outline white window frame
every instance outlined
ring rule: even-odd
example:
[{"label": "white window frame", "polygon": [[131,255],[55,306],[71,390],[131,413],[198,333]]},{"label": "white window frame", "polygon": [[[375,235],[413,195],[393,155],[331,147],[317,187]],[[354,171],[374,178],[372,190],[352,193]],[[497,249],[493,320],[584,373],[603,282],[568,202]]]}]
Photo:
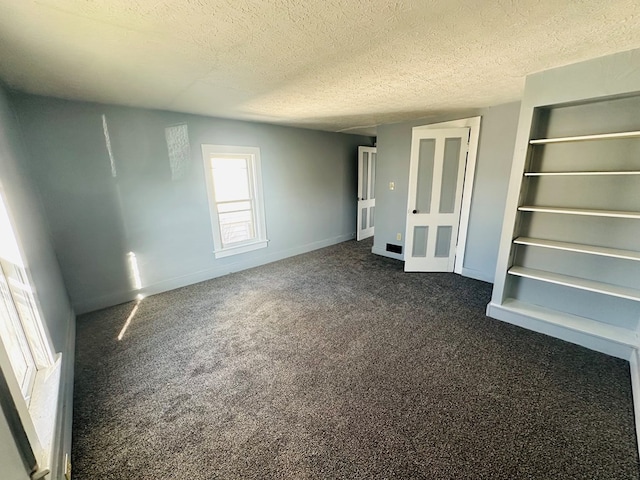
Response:
[{"label": "white window frame", "polygon": [[[202,144],[203,160],[214,244],[214,255],[216,259],[244,253],[267,247],[266,226],[261,167],[260,149],[256,147]],[[236,243],[225,247],[222,241],[211,163],[211,159],[217,156],[228,156],[231,155],[247,158],[250,172],[250,187],[252,191],[252,205],[254,214],[255,238],[248,241]]]},{"label": "white window frame", "polygon": [[32,478],[41,478],[49,472],[53,461],[54,438],[58,413],[62,355],[56,354],[49,334],[42,320],[43,316],[36,292],[32,289],[33,282],[28,267],[23,260],[22,248],[14,227],[15,223],[5,200],[4,191],[0,188],[0,201],[7,212],[9,219],[9,231],[4,233],[13,236],[15,243],[15,251],[7,258],[0,259],[2,274],[9,288],[9,295],[18,313],[23,331],[29,345],[36,367],[35,375],[28,389],[23,388],[13,371],[12,362],[3,342],[0,340],[0,368],[28,443],[31,453],[37,462],[38,470],[32,474]]}]

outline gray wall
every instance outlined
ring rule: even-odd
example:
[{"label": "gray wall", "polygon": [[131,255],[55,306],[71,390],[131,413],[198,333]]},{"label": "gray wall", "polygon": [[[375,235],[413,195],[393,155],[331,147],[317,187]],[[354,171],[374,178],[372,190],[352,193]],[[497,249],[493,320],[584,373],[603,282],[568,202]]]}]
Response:
[{"label": "gray wall", "polygon": [[[494,278],[501,229],[512,159],[520,104],[516,102],[483,109],[460,112],[446,116],[428,118],[410,122],[379,126],[377,139],[378,153],[376,188],[376,229],[373,249],[375,253],[401,259],[402,255],[395,255],[385,251],[387,243],[404,245],[411,139],[411,129],[416,126],[482,115],[479,146],[463,271],[465,275],[492,282]],[[389,182],[395,182],[395,190],[389,190]],[[395,240],[397,233],[402,233],[402,241]]]},{"label": "gray wall", "polygon": [[[44,97],[17,95],[12,98],[28,145],[30,170],[44,200],[64,278],[76,312],[83,312],[130,300],[137,294],[130,277],[126,254],[133,251],[137,257],[144,293],[155,293],[272,261],[352,238],[355,231],[357,145],[372,145],[372,138],[173,113],[66,101]],[[269,245],[266,249],[215,260],[201,150],[201,143],[260,147]],[[177,124],[188,124],[191,158],[181,177],[172,179],[164,128]],[[113,177],[102,124],[102,114],[106,115],[117,176]]]},{"label": "gray wall", "polygon": [[59,266],[52,245],[43,209],[27,171],[22,139],[15,117],[8,105],[4,94],[0,89],[0,187],[4,190],[7,206],[15,222],[16,235],[33,282],[44,318],[45,324],[56,351],[63,351],[66,346],[70,322],[72,318],[72,312],[60,272]]},{"label": "gray wall", "polygon": [[[73,366],[69,362],[72,357],[74,317],[62,279],[59,267],[53,250],[47,225],[41,204],[25,169],[26,165],[22,139],[15,117],[8,104],[4,91],[0,87],[0,187],[4,192],[6,203],[15,223],[16,235],[39,302],[45,327],[48,331],[55,351],[63,353],[63,370]],[[0,444],[7,444],[0,455],[0,463],[4,475],[5,468],[13,468],[12,439],[4,428],[0,424]],[[59,431],[57,441],[66,443],[60,447],[68,450],[70,438],[61,439]],[[71,384],[61,386],[65,394],[70,390]],[[4,458],[7,454],[9,466],[5,467]],[[0,422],[4,421],[2,414]],[[25,468],[20,465],[15,468]]]}]

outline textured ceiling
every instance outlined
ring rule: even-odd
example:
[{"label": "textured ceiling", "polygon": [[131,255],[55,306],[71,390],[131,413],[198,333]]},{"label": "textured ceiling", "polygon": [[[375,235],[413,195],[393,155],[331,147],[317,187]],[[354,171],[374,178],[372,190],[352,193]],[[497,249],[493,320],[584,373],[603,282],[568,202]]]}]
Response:
[{"label": "textured ceiling", "polygon": [[327,130],[373,133],[372,126],[422,117],[455,110],[489,106],[520,98],[526,74],[640,46],[640,6],[637,0],[477,0],[0,0],[0,79],[9,86],[27,92],[69,98],[262,121]]}]

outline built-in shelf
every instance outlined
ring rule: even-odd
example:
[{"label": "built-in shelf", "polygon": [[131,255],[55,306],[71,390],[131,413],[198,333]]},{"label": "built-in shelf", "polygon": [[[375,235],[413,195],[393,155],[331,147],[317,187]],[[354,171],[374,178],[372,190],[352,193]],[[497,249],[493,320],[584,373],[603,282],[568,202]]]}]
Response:
[{"label": "built-in shelf", "polygon": [[509,274],[545,282],[603,294],[640,302],[640,290],[630,288],[616,285],[599,282],[566,275],[518,266],[513,266],[508,271]]},{"label": "built-in shelf", "polygon": [[498,308],[517,314],[535,318],[544,322],[569,329],[578,332],[606,339],[635,348],[640,348],[640,335],[638,331],[603,323],[595,320],[531,304],[507,297]]},{"label": "built-in shelf", "polygon": [[624,176],[626,175],[631,176],[636,175],[640,175],[640,171],[579,171],[571,172],[565,171],[563,172],[525,172],[524,175],[532,177],[545,176]]},{"label": "built-in shelf", "polygon": [[597,210],[573,208],[545,207],[539,206],[522,206],[518,207],[518,211],[532,212],[553,213],[557,214],[576,215],[600,217],[623,218],[636,219],[640,219],[640,212],[628,211]]},{"label": "built-in shelf", "polygon": [[586,141],[610,139],[633,138],[640,137],[640,131],[632,131],[628,132],[623,132],[603,134],[586,135],[554,138],[532,139],[529,143],[533,145],[539,144],[560,143],[571,142]]},{"label": "built-in shelf", "polygon": [[557,241],[533,238],[525,237],[519,237],[514,240],[515,244],[532,246],[581,253],[636,261],[640,261],[640,252],[605,247],[593,246],[575,243]]}]

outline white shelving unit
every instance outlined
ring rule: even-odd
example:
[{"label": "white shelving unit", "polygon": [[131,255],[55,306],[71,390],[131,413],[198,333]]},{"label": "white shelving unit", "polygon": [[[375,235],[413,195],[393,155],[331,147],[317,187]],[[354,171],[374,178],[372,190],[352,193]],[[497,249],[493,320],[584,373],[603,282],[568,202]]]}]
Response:
[{"label": "white shelving unit", "polygon": [[550,213],[568,215],[575,215],[599,217],[619,218],[636,219],[640,219],[640,212],[619,211],[611,210],[576,209],[574,208],[549,207],[539,206],[520,206],[517,210],[525,212],[531,212]]},{"label": "white shelving unit", "polygon": [[629,260],[640,261],[640,252],[604,247],[600,247],[576,243],[556,241],[525,237],[519,237],[513,240],[513,244],[532,246],[581,253]]},{"label": "white shelving unit", "polygon": [[514,266],[507,271],[511,275],[523,277],[573,288],[631,300],[640,302],[640,290],[590,280],[546,271],[523,267]]},{"label": "white shelving unit", "polygon": [[585,141],[631,138],[636,138],[640,137],[640,131],[630,131],[626,132],[609,133],[586,135],[564,137],[533,139],[528,142],[532,145],[539,145],[557,143],[561,143]]},{"label": "white shelving unit", "polygon": [[640,171],[576,171],[574,172],[526,172],[523,174],[527,177],[557,176],[605,176],[628,175],[640,175]]},{"label": "white shelving unit", "polygon": [[640,344],[640,333],[636,332],[631,332],[625,328],[621,328],[609,325],[604,325],[600,322],[583,317],[560,312],[547,308],[522,302],[512,299],[507,299],[502,305],[504,310],[516,315],[527,316],[532,315],[548,324],[561,326],[575,332],[601,338],[606,338],[618,344],[632,348],[637,348]]},{"label": "white shelving unit", "polygon": [[[581,262],[589,262],[588,256],[600,257],[640,263],[640,251],[621,249],[606,245],[594,245],[551,238],[547,239],[524,236],[517,236],[513,241],[510,254],[512,261],[506,273],[511,278],[524,278],[538,282],[560,286],[635,302],[640,302],[640,274],[636,286],[617,285],[603,282],[597,279],[576,277],[562,272],[563,268],[562,261],[557,266],[557,271],[548,271],[528,265],[518,265],[518,260],[526,256],[526,249],[533,248],[578,254]],[[640,170],[579,170],[580,162],[576,161],[576,170],[552,172],[534,171],[524,171],[520,198],[533,204],[517,205],[517,211],[521,215],[562,215],[583,217],[620,219],[620,221],[640,221],[640,204],[637,211],[550,206],[540,205],[546,200],[528,192],[528,182],[536,178],[553,177],[563,177],[573,184],[566,184],[567,190],[580,188],[579,182],[582,177],[616,177],[637,178],[640,190]],[[586,326],[578,331],[617,342],[623,337],[634,339],[622,344],[635,347],[640,347],[638,340],[638,331],[601,322],[597,319],[588,318],[571,313],[571,305],[567,305],[566,311],[559,311],[540,305],[528,303],[508,296],[502,305],[510,306],[511,311],[534,316],[540,320],[576,331],[575,325],[577,320]],[[531,164],[536,155],[545,155],[536,151],[537,146],[557,143],[609,141],[613,144],[619,139],[637,139],[640,143],[640,131],[621,132],[549,138],[540,138],[529,141],[529,160]],[[523,222],[516,223],[516,236]],[[603,325],[599,328],[594,328],[594,323]],[[606,167],[607,162],[603,159],[602,166]],[[614,190],[612,197],[620,193]],[[594,222],[593,228],[599,228]],[[524,248],[524,253],[518,251]]]},{"label": "white shelving unit", "polygon": [[492,298],[487,308],[488,316],[565,340],[629,361],[633,391],[637,437],[640,443],[640,114],[640,69],[630,69],[629,65],[640,65],[640,49],[528,75],[522,101]]},{"label": "white shelving unit", "polygon": [[[557,332],[563,338],[625,358],[632,349],[640,349],[640,192],[640,156],[640,121],[630,121],[631,128],[610,133],[592,132],[597,128],[604,132],[611,129],[607,123],[608,117],[618,125],[620,112],[624,112],[626,97],[574,103],[549,103],[531,107],[531,125],[524,125],[528,137],[522,145],[521,173],[513,172],[510,196],[512,207],[511,222],[506,221],[493,299],[487,310],[489,315],[546,332]],[[630,107],[635,112],[640,106],[640,95]],[[569,136],[554,134],[567,131],[579,133]],[[587,125],[585,135],[580,132],[582,122]],[[613,309],[604,313],[602,304]],[[576,144],[590,142],[589,147]],[[549,145],[566,144],[557,148]],[[588,117],[593,110],[598,114]],[[603,341],[610,346],[602,348]]]}]

